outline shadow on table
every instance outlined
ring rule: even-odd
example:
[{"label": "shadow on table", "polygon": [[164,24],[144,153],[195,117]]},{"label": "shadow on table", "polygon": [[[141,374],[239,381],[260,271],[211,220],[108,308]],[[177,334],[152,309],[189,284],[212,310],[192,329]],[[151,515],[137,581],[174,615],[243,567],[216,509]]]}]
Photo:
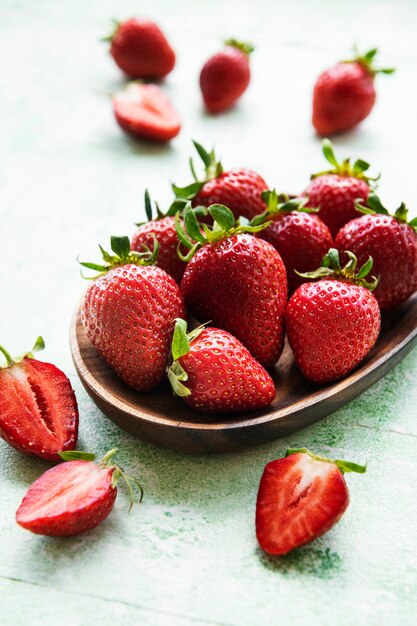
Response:
[{"label": "shadow on table", "polygon": [[342,568],[342,559],[337,553],[332,551],[329,547],[317,547],[317,545],[312,544],[296,550],[286,555],[278,557],[273,557],[264,553],[258,548],[256,552],[262,565],[267,569],[281,574],[290,576],[296,574],[310,575],[322,579],[330,579],[339,574]]}]

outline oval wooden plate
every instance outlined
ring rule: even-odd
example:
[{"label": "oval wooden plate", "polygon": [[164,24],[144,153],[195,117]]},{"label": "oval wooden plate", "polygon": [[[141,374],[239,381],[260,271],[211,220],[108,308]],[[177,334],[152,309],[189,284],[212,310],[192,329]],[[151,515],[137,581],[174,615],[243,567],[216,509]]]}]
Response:
[{"label": "oval wooden plate", "polygon": [[340,381],[324,386],[319,386],[305,380],[295,365],[288,344],[273,373],[278,393],[272,405],[267,410],[230,416],[210,416],[198,413],[188,407],[178,398],[173,397],[169,384],[164,384],[149,392],[140,393],[125,385],[111,370],[89,342],[81,322],[79,308],[75,313],[70,326],[70,346],[75,367],[83,385],[95,403],[105,415],[125,430],[141,438],[179,451],[196,453],[233,451],[267,442],[301,429],[328,415],[360,394],[381,378],[409,352],[417,340],[417,294],[396,311],[384,317],[381,334],[376,345],[369,355],[355,371]]}]

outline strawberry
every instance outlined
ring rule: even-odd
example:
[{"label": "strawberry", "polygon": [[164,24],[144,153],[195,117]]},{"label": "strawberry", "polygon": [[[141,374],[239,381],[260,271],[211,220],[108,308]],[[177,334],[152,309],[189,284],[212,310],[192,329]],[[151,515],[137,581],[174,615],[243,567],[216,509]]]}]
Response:
[{"label": "strawberry", "polygon": [[158,86],[151,84],[143,84],[131,82],[123,90],[113,95],[113,107],[116,120],[121,128],[133,137],[161,142],[166,142],[178,135],[181,125],[179,118],[168,98]]},{"label": "strawberry", "polygon": [[161,78],[168,74],[175,66],[175,54],[165,36],[157,25],[153,21],[137,18],[133,18],[123,22],[115,21],[115,26],[113,32],[102,40],[111,42],[110,53],[116,63],[123,72],[132,78],[138,79]]},{"label": "strawberry", "polygon": [[381,309],[390,309],[400,304],[409,298],[417,289],[417,218],[408,222],[408,210],[403,202],[393,215],[390,215],[377,196],[373,193],[368,196],[366,208],[358,202],[357,209],[366,214],[351,221],[340,230],[335,240],[335,245],[342,254],[346,249],[352,251],[357,257],[359,263],[363,263],[367,256],[371,255],[373,259],[373,271],[379,278],[379,282],[374,292]]},{"label": "strawberry", "polygon": [[205,176],[201,181],[197,178],[192,160],[190,159],[191,170],[195,181],[186,187],[173,186],[173,190],[177,198],[191,201],[194,207],[201,206],[208,207],[212,204],[224,204],[231,209],[236,219],[241,216],[251,219],[256,215],[263,213],[267,207],[262,198],[262,192],[267,189],[267,185],[261,176],[254,171],[244,168],[234,168],[225,172],[221,163],[217,159],[213,150],[209,153],[197,142],[193,141],[195,147],[205,166]]},{"label": "strawberry", "polygon": [[318,216],[311,214],[318,209],[306,208],[307,198],[290,198],[284,195],[278,196],[275,190],[263,192],[263,198],[269,207],[262,215],[254,217],[250,224],[255,226],[268,220],[272,222],[270,226],[259,232],[258,237],[267,241],[278,251],[284,263],[287,275],[289,292],[293,292],[305,280],[295,271],[302,272],[311,271],[319,265],[324,255],[333,244],[333,240],[328,228]]},{"label": "strawberry", "polygon": [[200,86],[205,106],[210,113],[217,113],[226,110],[233,106],[246,90],[250,81],[249,55],[254,49],[251,44],[241,42],[234,39],[225,41],[226,47],[220,52],[211,57],[204,65],[200,74]]},{"label": "strawberry", "polygon": [[376,288],[377,280],[374,276],[369,283],[365,278],[373,266],[371,257],[356,275],[357,259],[351,252],[347,252],[350,260],[344,268],[340,267],[338,250],[330,249],[328,254],[324,257],[322,265],[317,271],[303,274],[307,279],[322,278],[317,282],[308,282],[301,285],[290,298],[285,315],[286,328],[289,342],[294,354],[295,361],[305,377],[313,382],[326,383],[340,378],[352,370],[365,358],[376,342],[380,329],[380,310],[376,299],[369,290]]},{"label": "strawberry", "polygon": [[284,338],[283,317],[287,294],[287,287],[285,267],[279,254],[271,244],[251,235],[262,229],[264,225],[254,227],[236,225],[232,212],[226,206],[212,204],[208,212],[214,220],[212,230],[204,223],[204,236],[200,231],[196,216],[188,206],[184,213],[185,232],[176,216],[178,231],[181,242],[191,250],[185,259],[189,261],[181,283],[181,290],[190,313],[201,322],[212,321],[214,325],[233,334],[263,366],[268,367],[277,361],[282,351]]},{"label": "strawberry", "polygon": [[20,356],[12,358],[7,350],[0,345],[0,351],[6,359],[6,364],[0,367],[0,436],[13,447],[22,452],[49,460],[59,460],[58,453],[62,450],[72,450],[76,444],[78,432],[78,410],[76,398],[68,377],[54,365],[34,359],[33,353],[42,350],[45,346],[42,336],[38,338],[32,350]]},{"label": "strawberry", "polygon": [[111,237],[111,246],[114,256],[101,249],[105,264],[80,263],[85,267],[98,271],[98,275],[88,287],[82,305],[82,320],[88,337],[95,348],[124,382],[140,391],[149,390],[161,382],[164,377],[174,328],[174,318],[184,317],[184,306],[179,288],[172,277],[163,270],[154,265],[157,248],[157,241],[153,254],[149,250],[141,253],[131,251],[128,237]]},{"label": "strawberry", "polygon": [[118,449],[113,449],[105,455],[99,463],[94,463],[95,455],[78,451],[64,453],[60,455],[66,462],[53,467],[40,476],[30,487],[16,513],[16,520],[19,525],[36,534],[52,536],[74,536],[90,530],[100,524],[111,513],[117,494],[116,485],[121,476],[129,488],[132,506],[133,502],[133,493],[132,482],[140,489],[140,502],[144,492],[137,480],[129,476],[117,465],[110,461]]},{"label": "strawberry", "polygon": [[367,467],[345,461],[328,459],[316,455],[304,448],[288,449],[285,457],[271,462],[266,465],[260,482],[256,507],[256,534],[260,547],[267,553],[274,556],[283,555],[314,540],[328,531],[339,521],[349,504],[349,493],[343,474],[347,472],[365,473]]},{"label": "strawberry", "polygon": [[256,410],[268,406],[275,397],[275,389],[273,381],[269,374],[237,339],[222,329],[199,327],[187,335],[187,322],[178,318],[175,328],[172,345],[173,362],[167,372],[174,392],[184,400],[191,407],[201,411],[212,413]]},{"label": "strawberry", "polygon": [[312,181],[302,194],[308,196],[309,200],[306,206],[313,207],[319,207],[318,215],[328,227],[333,237],[335,237],[339,229],[346,223],[357,216],[355,201],[360,199],[366,202],[370,190],[370,186],[379,177],[371,178],[365,174],[370,164],[360,159],[356,160],[352,166],[349,159],[345,159],[342,163],[338,162],[334,154],[333,146],[329,140],[325,139],[322,143],[322,147],[325,158],[333,165],[332,169],[312,175]]},{"label": "strawberry", "polygon": [[377,73],[391,74],[395,71],[391,68],[376,69],[372,64],[378,49],[373,49],[362,55],[356,54],[355,58],[339,63],[335,66],[324,71],[317,80],[314,87],[313,100],[313,111],[312,122],[315,129],[319,135],[326,136],[352,129],[369,115],[375,103],[376,95],[374,84],[374,79]]}]

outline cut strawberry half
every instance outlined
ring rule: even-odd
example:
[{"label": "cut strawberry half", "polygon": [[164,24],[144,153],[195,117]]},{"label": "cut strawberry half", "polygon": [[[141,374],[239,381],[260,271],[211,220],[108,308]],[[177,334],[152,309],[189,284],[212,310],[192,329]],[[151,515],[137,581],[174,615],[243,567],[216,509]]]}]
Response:
[{"label": "cut strawberry half", "polygon": [[43,338],[39,337],[32,351],[14,358],[0,345],[0,352],[6,357],[6,364],[0,368],[0,434],[10,445],[23,452],[50,460],[59,460],[59,451],[70,450],[75,447],[78,431],[78,410],[75,395],[68,377],[54,365],[33,359],[33,353],[44,348]]},{"label": "cut strawberry half", "polygon": [[273,461],[267,464],[260,482],[256,510],[256,533],[260,547],[266,552],[272,555],[282,555],[313,540],[328,531],[341,518],[349,503],[349,495],[343,472],[353,472],[364,473],[367,467],[344,461],[334,461],[317,456],[304,449],[288,450],[285,458]]},{"label": "cut strawberry half", "polygon": [[181,125],[178,115],[168,98],[158,86],[151,84],[143,84],[132,81],[123,91],[116,93],[113,97],[113,104],[115,117],[122,129],[136,137],[163,142],[168,141],[178,135]]}]

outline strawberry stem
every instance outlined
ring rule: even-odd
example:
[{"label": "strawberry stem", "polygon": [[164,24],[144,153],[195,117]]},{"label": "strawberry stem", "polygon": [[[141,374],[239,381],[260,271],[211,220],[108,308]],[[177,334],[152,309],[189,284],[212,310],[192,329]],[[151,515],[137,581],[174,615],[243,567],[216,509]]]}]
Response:
[{"label": "strawberry stem", "polygon": [[6,369],[14,364],[22,362],[26,358],[34,358],[33,353],[39,352],[45,348],[45,344],[43,338],[39,336],[31,350],[13,358],[8,351],[2,346],[0,346],[0,351],[6,359],[6,364],[1,366],[0,365],[0,369]]},{"label": "strawberry stem", "polygon": [[254,50],[254,46],[251,44],[247,42],[243,42],[239,40],[233,38],[229,38],[231,39],[228,39],[224,42],[226,46],[229,46],[237,48],[247,56],[249,56]]},{"label": "strawberry stem", "polygon": [[417,232],[417,218],[408,221],[408,208],[404,202],[396,209],[394,213],[390,213],[382,203],[378,195],[374,193],[370,193],[368,197],[366,206],[362,204],[359,200],[355,202],[355,207],[360,213],[373,215],[377,214],[386,215],[390,215],[402,223],[406,223],[410,226]]},{"label": "strawberry stem", "polygon": [[158,256],[159,244],[154,234],[153,236],[154,244],[153,252],[147,246],[143,245],[143,252],[132,251],[130,248],[130,242],[128,236],[111,236],[111,250],[115,253],[112,255],[106,251],[99,245],[102,256],[105,263],[101,265],[99,264],[78,261],[82,266],[97,272],[94,276],[88,277],[81,273],[82,277],[88,280],[92,280],[107,273],[111,269],[129,264],[140,266],[147,266],[155,264]]},{"label": "strawberry stem", "polygon": [[171,347],[171,351],[173,360],[172,364],[168,367],[167,372],[168,378],[172,387],[174,394],[183,397],[190,395],[191,391],[182,383],[188,380],[188,375],[179,362],[179,359],[189,353],[190,349],[190,343],[199,336],[204,329],[208,322],[187,333],[187,321],[177,317]]},{"label": "strawberry stem", "polygon": [[217,160],[214,150],[208,151],[199,143],[193,140],[194,146],[205,168],[205,176],[199,180],[195,170],[194,164],[191,158],[189,162],[192,176],[194,180],[191,184],[183,187],[180,187],[174,184],[171,186],[176,197],[185,200],[193,200],[206,183],[220,176],[223,171],[223,167],[220,161]]},{"label": "strawberry stem", "polygon": [[335,155],[333,145],[329,139],[325,138],[322,142],[322,148],[323,154],[326,159],[333,167],[311,175],[311,179],[313,179],[324,175],[333,174],[341,176],[352,177],[363,180],[369,185],[375,186],[380,177],[380,175],[373,177],[369,176],[364,172],[367,172],[371,164],[361,159],[357,159],[352,165],[350,158],[347,158],[341,162],[338,161]]},{"label": "strawberry stem", "polygon": [[376,55],[379,49],[375,48],[370,50],[363,54],[360,54],[354,45],[354,58],[342,61],[342,63],[358,63],[364,67],[369,74],[373,77],[379,73],[382,73],[387,75],[391,74],[395,72],[395,68],[376,68],[373,64]]},{"label": "strawberry stem", "polygon": [[296,269],[295,271],[299,276],[313,280],[332,277],[336,277],[343,281],[359,285],[373,291],[378,284],[379,280],[376,276],[372,276],[370,281],[367,281],[366,278],[371,270],[373,265],[373,260],[371,256],[356,273],[357,264],[357,257],[350,251],[344,251],[350,259],[345,266],[341,268],[338,249],[330,248],[327,254],[323,257],[321,266],[312,272],[299,273]]},{"label": "strawberry stem", "polygon": [[266,190],[261,193],[262,197],[268,208],[261,214],[254,217],[249,224],[252,226],[257,226],[262,224],[267,220],[277,215],[288,213],[295,211],[309,213],[316,213],[320,210],[317,208],[305,207],[308,201],[308,197],[301,197],[291,198],[286,194],[278,194],[275,189],[270,190]]},{"label": "strawberry stem", "polygon": [[342,474],[352,472],[361,473],[365,473],[368,465],[361,465],[351,462],[338,459],[334,460],[319,456],[313,453],[305,448],[291,448],[286,451],[285,458],[293,454],[306,454],[316,461],[330,463],[334,464],[338,467]]}]

